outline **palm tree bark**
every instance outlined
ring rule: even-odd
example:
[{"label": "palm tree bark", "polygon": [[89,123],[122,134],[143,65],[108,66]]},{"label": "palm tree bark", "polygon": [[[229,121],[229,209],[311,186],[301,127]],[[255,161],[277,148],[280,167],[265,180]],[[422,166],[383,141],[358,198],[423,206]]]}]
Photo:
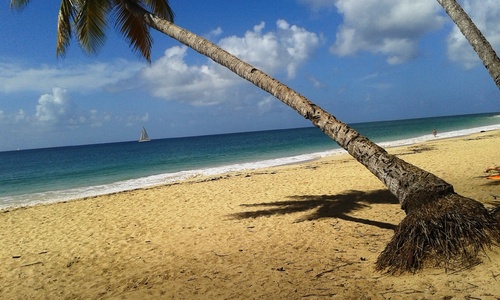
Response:
[{"label": "palm tree bark", "polygon": [[500,89],[500,60],[491,45],[464,10],[462,8],[455,0],[437,0],[459,29],[471,45],[480,58],[499,89]]}]

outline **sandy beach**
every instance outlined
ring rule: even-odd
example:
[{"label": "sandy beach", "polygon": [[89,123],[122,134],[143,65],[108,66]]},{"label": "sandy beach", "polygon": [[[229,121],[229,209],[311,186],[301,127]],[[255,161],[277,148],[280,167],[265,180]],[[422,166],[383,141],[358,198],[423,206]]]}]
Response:
[{"label": "sandy beach", "polygon": [[[488,251],[480,264],[463,270],[426,269],[415,274],[391,275],[375,271],[376,258],[392,236],[394,228],[405,216],[397,201],[374,176],[348,155],[339,155],[301,164],[191,179],[179,183],[60,203],[0,211],[0,299],[500,299],[500,247]],[[456,192],[482,202],[488,207],[500,204],[492,195],[500,195],[500,181],[486,180],[484,171],[487,166],[500,163],[500,131],[491,131],[458,138],[440,140],[388,150],[403,159],[435,174],[454,185]]]}]

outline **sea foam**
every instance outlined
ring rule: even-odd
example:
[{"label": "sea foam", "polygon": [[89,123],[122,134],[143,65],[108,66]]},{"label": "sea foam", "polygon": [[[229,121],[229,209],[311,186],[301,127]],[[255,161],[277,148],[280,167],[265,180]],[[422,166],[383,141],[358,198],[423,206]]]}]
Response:
[{"label": "sea foam", "polygon": [[[42,203],[51,203],[91,197],[143,188],[169,184],[191,178],[197,176],[209,176],[233,172],[259,169],[276,166],[299,163],[314,160],[324,157],[346,153],[344,149],[331,149],[333,150],[273,159],[244,163],[240,163],[200,169],[191,170],[147,176],[135,179],[120,181],[109,184],[99,185],[61,190],[3,197],[0,197],[0,209],[34,205]],[[383,147],[390,147],[410,145],[433,140],[440,139],[463,136],[480,132],[500,129],[500,124],[446,132],[439,132],[436,138],[431,134],[406,139],[377,143]]]}]

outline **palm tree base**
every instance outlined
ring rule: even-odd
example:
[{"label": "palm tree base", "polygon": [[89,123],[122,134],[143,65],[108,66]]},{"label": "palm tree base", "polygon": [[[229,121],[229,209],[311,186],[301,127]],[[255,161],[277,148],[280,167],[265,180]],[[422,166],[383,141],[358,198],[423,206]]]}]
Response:
[{"label": "palm tree base", "polygon": [[426,266],[441,267],[449,269],[460,269],[472,266],[480,262],[479,253],[494,246],[500,245],[500,213],[488,211],[480,202],[453,193],[441,197],[410,212],[397,227],[393,237],[377,260],[376,265],[377,270],[385,270],[389,273],[395,273],[414,272]]}]

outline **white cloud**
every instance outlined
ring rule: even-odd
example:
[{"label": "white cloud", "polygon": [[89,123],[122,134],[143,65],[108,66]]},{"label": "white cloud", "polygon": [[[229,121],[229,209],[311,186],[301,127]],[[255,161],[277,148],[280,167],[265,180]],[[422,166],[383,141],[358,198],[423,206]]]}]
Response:
[{"label": "white cloud", "polygon": [[[182,102],[197,106],[204,106],[230,102],[231,111],[251,109],[256,113],[266,113],[272,109],[271,97],[226,69],[208,59],[203,63],[192,63],[188,58],[189,50],[185,47],[173,47],[166,50],[164,56],[147,67],[141,63],[122,61],[84,65],[63,64],[56,66],[43,65],[34,67],[28,67],[18,62],[8,62],[0,60],[0,94],[26,94],[38,100],[25,110],[3,109],[0,113],[0,123],[10,125],[16,124],[42,131],[54,126],[74,128],[89,126],[94,127],[101,126],[112,120],[127,126],[149,121],[149,114],[145,113],[130,116],[114,115],[93,109],[81,109],[78,105],[78,99],[87,99],[99,91],[122,90],[133,88],[139,88],[152,95],[171,101]],[[283,20],[278,20],[274,29],[267,31],[264,23],[260,23],[240,37],[232,36],[220,40],[220,45],[260,68],[271,75],[284,74],[290,77],[296,76],[301,65],[306,62],[321,42],[317,35]],[[222,28],[217,28],[209,34],[216,37],[222,33]],[[69,91],[78,95],[73,101]]]},{"label": "white cloud", "polygon": [[79,90],[90,91],[102,89],[132,77],[144,66],[142,64],[118,60],[111,63],[98,63],[87,65],[74,65],[52,66],[27,67],[19,63],[7,62],[0,62],[0,93],[8,93],[32,91],[37,92],[46,92],[56,85],[71,90]]},{"label": "white cloud", "polygon": [[38,101],[38,105],[36,107],[36,117],[39,121],[46,122],[55,122],[57,123],[61,121],[66,120],[72,116],[76,108],[74,104],[68,99],[66,90],[59,88],[53,88],[53,94],[45,94],[40,97]]},{"label": "white cloud", "polygon": [[239,37],[233,36],[222,39],[219,44],[222,48],[268,73],[273,74],[285,69],[289,78],[293,78],[296,74],[297,68],[307,60],[314,51],[320,44],[320,39],[315,33],[309,32],[303,28],[293,25],[288,24],[285,20],[279,20],[276,22],[277,28],[276,32],[262,33],[266,23],[262,22],[255,26],[252,31],[247,31],[243,37]]},{"label": "white cloud", "polygon": [[390,0],[369,1],[359,0],[335,0],[335,5],[344,18],[343,22],[338,31],[335,44],[331,47],[331,51],[340,56],[352,55],[360,51],[367,51],[386,56],[388,64],[395,64],[402,63],[411,59],[417,55],[418,39],[425,34],[441,27],[444,20],[443,16],[439,14],[441,8],[436,1]]},{"label": "white cloud", "polygon": [[[476,1],[464,0],[462,6],[463,8],[490,43],[497,52],[497,54],[500,50],[500,2],[497,0],[492,0]],[[450,60],[457,62],[461,64],[468,69],[481,64],[480,60],[468,42],[456,26],[453,24],[453,28],[447,39],[448,49],[448,56]]]},{"label": "white cloud", "polygon": [[180,47],[176,46],[166,50],[164,56],[142,71],[142,76],[145,81],[151,88],[151,93],[155,96],[171,100],[182,102],[187,102],[197,106],[217,104],[224,101],[224,91],[231,86],[234,85],[235,77],[230,77],[219,69],[215,68],[213,64],[195,65],[189,66],[185,60],[187,53],[187,46]]},{"label": "white cloud", "polygon": [[[188,50],[186,46],[181,47],[173,47],[166,50],[163,57],[156,61],[150,66],[144,69],[141,75],[144,83],[149,86],[151,92],[154,96],[163,98],[168,100],[182,102],[197,106],[214,105],[229,101],[239,101],[243,98],[248,96],[247,90],[249,85],[226,69],[209,60],[204,64],[196,65],[190,64],[187,60]],[[224,38],[218,43],[222,48],[271,75],[282,72],[286,73],[290,77],[295,76],[299,66],[305,62],[321,42],[317,35],[297,26],[288,24],[285,20],[277,20],[277,31],[264,32],[265,25],[263,22],[255,26],[252,31],[247,31],[243,37],[232,36]]]},{"label": "white cloud", "polygon": [[219,36],[223,33],[222,29],[221,27],[217,27],[209,32],[205,37],[206,39],[210,40]]},{"label": "white cloud", "polygon": [[[59,125],[72,127],[84,125],[89,125],[93,127],[98,127],[111,120],[111,116],[106,113],[100,113],[94,109],[87,111],[80,110],[74,102],[70,99],[68,90],[57,87],[52,89],[52,94],[43,94],[38,100],[36,107],[35,119],[41,124],[54,125]],[[28,121],[32,119],[28,116],[23,116],[23,119]]]},{"label": "white cloud", "polygon": [[[21,93],[46,93],[56,86],[83,94],[99,91],[121,91],[133,88],[147,89],[152,95],[169,100],[187,103],[197,106],[214,105],[230,101],[237,102],[257,92],[249,92],[250,85],[236,76],[231,72],[208,59],[203,64],[193,64],[187,61],[188,47],[173,47],[166,50],[163,56],[151,65],[120,60],[108,63],[96,63],[88,65],[70,65],[27,67],[20,63],[0,61],[0,93],[8,94]],[[288,24],[285,20],[277,20],[275,30],[265,32],[265,23],[260,23],[240,37],[232,36],[221,39],[219,45],[229,51],[266,72],[272,75],[283,73],[290,78],[295,76],[299,67],[306,62],[321,42],[319,37],[315,34],[295,25]],[[64,116],[67,122],[78,124],[90,121],[90,116],[71,117],[61,112],[70,110],[70,102],[65,102],[63,90],[52,90],[52,94],[45,94],[40,98],[36,117],[40,121],[61,121]],[[222,28],[216,28],[208,34],[215,37],[223,33]]]}]

